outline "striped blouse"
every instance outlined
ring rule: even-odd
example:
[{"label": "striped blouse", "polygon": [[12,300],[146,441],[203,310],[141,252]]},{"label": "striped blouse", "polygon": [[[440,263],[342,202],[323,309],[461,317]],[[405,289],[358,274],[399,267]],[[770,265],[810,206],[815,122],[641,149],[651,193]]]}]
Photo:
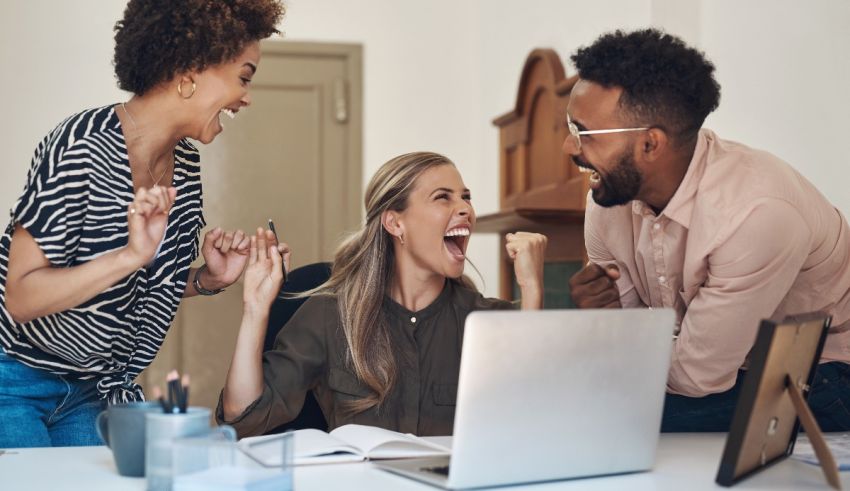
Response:
[{"label": "striped blouse", "polygon": [[23,193],[12,209],[10,222],[0,240],[0,344],[8,355],[27,365],[81,380],[96,379],[99,395],[113,403],[144,399],[143,393],[134,380],[153,360],[163,341],[184,293],[190,265],[197,256],[199,233],[204,224],[198,150],[182,139],[175,148],[173,185],[178,191],[160,250],[152,264],[139,269],[88,301],[74,308],[19,324],[14,322],[6,307],[5,297],[11,236],[17,222],[30,233],[53,267],[73,267],[126,245],[128,240],[127,208],[135,196],[126,145],[119,120],[112,105],[82,112],[68,118],[47,135],[36,148]]}]

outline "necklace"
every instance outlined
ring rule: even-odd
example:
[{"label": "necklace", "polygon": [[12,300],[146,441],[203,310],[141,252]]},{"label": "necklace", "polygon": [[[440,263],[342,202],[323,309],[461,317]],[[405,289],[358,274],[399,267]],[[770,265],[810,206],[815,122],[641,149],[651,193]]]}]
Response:
[{"label": "necklace", "polygon": [[[155,178],[152,172],[151,168],[153,162],[150,162],[147,167],[147,170],[153,182],[153,188],[157,187],[160,181],[168,171],[168,167],[162,172],[158,178]],[[134,130],[137,130],[138,128],[137,124],[131,113],[128,111],[124,102],[122,102],[121,106],[123,110],[130,120],[133,125]],[[129,151],[128,156],[129,158]]]}]

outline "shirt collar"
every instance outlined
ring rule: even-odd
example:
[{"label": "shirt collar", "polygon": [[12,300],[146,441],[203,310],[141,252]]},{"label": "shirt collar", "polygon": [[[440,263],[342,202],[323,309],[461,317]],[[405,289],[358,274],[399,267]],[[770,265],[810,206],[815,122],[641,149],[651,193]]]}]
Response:
[{"label": "shirt collar", "polygon": [[451,280],[446,280],[443,290],[433,302],[424,308],[415,312],[409,310],[392,299],[388,296],[384,296],[384,307],[390,313],[407,320],[414,316],[417,320],[417,323],[427,320],[443,310],[446,305],[450,302],[453,287]]},{"label": "shirt collar", "polygon": [[[704,170],[710,141],[715,137],[710,130],[703,129],[699,132],[693,156],[689,164],[685,176],[671,199],[660,215],[663,215],[687,229],[689,227],[695,199]],[[648,214],[654,215],[649,206],[642,202],[635,200],[632,204],[633,213],[640,216],[644,216]]]}]

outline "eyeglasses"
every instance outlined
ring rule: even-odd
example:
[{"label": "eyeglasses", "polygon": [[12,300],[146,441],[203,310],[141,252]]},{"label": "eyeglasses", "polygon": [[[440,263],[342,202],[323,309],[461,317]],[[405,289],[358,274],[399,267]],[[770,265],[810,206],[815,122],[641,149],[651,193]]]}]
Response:
[{"label": "eyeglasses", "polygon": [[571,120],[568,113],[566,117],[569,132],[574,141],[577,151],[581,151],[582,144],[581,143],[581,135],[607,134],[627,132],[649,130],[649,127],[631,128],[606,129],[596,130],[589,130],[579,131],[577,126]]}]

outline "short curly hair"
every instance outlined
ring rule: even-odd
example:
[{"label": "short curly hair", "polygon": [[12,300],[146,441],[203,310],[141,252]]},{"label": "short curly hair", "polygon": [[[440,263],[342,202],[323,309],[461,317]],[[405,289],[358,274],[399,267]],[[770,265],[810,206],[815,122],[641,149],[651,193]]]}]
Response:
[{"label": "short curly hair", "polygon": [[250,43],[261,40],[277,32],[276,26],[284,14],[284,6],[278,0],[130,0],[124,12],[123,18],[115,24],[115,39],[114,66],[119,88],[141,96],[160,83],[186,71],[203,69],[233,59]]},{"label": "short curly hair", "polygon": [[701,52],[689,47],[680,39],[656,29],[644,29],[631,32],[617,31],[600,36],[592,45],[580,48],[571,58],[581,79],[588,80],[606,87],[618,86],[623,89],[619,104],[633,124],[658,126],[684,141],[689,141],[694,138],[708,115],[719,106],[720,88],[713,75],[715,68]]}]

